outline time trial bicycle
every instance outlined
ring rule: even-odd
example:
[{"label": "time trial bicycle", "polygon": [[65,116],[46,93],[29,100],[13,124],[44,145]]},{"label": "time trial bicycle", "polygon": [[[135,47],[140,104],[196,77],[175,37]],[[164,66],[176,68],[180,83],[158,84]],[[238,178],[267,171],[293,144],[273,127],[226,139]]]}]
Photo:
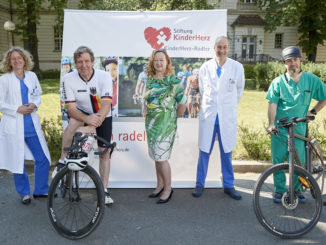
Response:
[{"label": "time trial bicycle", "polygon": [[103,185],[98,173],[88,163],[88,153],[83,150],[83,147],[90,137],[102,142],[105,148],[103,151],[93,153],[96,155],[103,155],[109,150],[111,155],[117,143],[111,144],[104,139],[95,135],[84,134],[77,132],[74,136],[71,147],[65,149],[68,153],[65,159],[66,165],[56,174],[51,183],[48,194],[48,202],[47,207],[49,216],[52,224],[58,233],[63,236],[70,239],[80,239],[90,234],[97,226],[100,222],[104,214],[105,196]]}]

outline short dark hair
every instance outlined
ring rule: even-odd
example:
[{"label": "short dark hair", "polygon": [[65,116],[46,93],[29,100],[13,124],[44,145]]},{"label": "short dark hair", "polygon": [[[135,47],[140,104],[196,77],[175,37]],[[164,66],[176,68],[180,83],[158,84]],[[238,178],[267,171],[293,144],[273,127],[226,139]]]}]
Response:
[{"label": "short dark hair", "polygon": [[74,53],[74,60],[75,64],[77,63],[77,59],[84,53],[88,53],[90,55],[91,59],[91,60],[93,63],[95,59],[94,54],[92,50],[86,46],[82,46],[78,47],[76,51]]}]

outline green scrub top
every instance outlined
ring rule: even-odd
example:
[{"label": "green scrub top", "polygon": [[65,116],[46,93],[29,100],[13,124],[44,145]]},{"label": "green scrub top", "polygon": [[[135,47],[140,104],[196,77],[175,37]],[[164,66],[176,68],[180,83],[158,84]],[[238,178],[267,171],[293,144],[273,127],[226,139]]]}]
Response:
[{"label": "green scrub top", "polygon": [[[266,98],[271,102],[277,104],[277,111],[275,121],[275,125],[278,125],[277,120],[286,117],[292,118],[293,117],[305,117],[308,111],[312,99],[319,101],[326,100],[326,86],[316,75],[309,73],[303,72],[297,85],[286,73],[274,79],[269,88]],[[284,162],[284,159],[282,160],[284,154],[283,149],[280,153],[279,149],[274,148],[278,146],[284,148],[284,146],[287,153],[286,145],[280,145],[279,138],[278,136],[272,135],[272,142],[271,146],[272,150],[273,163],[277,163]],[[299,140],[301,142],[297,148],[300,157],[302,162],[305,162],[304,145],[302,140],[296,139],[296,147]],[[298,123],[295,128],[295,133],[304,136],[306,132],[306,123]],[[287,129],[281,127],[280,132],[283,137],[286,141]]]}]

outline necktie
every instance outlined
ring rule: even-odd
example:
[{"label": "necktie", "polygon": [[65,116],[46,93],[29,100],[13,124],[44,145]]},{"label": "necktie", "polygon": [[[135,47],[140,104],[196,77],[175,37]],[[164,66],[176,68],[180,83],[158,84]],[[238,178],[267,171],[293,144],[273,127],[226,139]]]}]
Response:
[{"label": "necktie", "polygon": [[222,69],[221,66],[218,65],[217,72],[218,77],[220,78]]}]

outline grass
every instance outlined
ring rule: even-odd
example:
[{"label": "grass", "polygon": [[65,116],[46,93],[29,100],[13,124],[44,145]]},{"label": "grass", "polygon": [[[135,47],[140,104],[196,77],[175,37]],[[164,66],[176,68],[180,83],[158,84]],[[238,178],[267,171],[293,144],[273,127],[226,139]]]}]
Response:
[{"label": "grass", "polygon": [[[268,121],[267,116],[268,102],[265,97],[266,97],[266,92],[262,91],[250,90],[245,90],[242,98],[239,105],[238,114],[238,121],[239,125],[243,124],[249,126],[249,128],[262,132],[264,134],[265,129]],[[45,79],[40,81],[43,91],[42,99],[42,103],[39,109],[38,114],[40,115],[41,121],[54,119],[55,121],[61,114],[60,107],[59,84],[58,79]],[[247,154],[238,136],[238,142],[235,150],[233,154],[233,159],[247,159]],[[326,112],[322,112],[318,114],[316,122],[323,126],[323,121],[326,121]],[[311,107],[313,107],[317,102],[312,100]],[[326,133],[323,129],[319,128],[318,131],[322,130]]]},{"label": "grass", "polygon": [[[268,102],[266,98],[266,92],[262,91],[250,90],[245,90],[242,98],[239,104],[238,113],[238,123],[241,124],[241,123],[249,125],[258,129],[263,127],[267,126],[268,120],[267,116],[268,106]],[[318,115],[315,121],[318,123],[322,124],[323,120],[326,120],[326,111],[325,113],[326,107]],[[311,109],[318,103],[314,99],[311,103]]]},{"label": "grass", "polygon": [[59,81],[56,79],[47,79],[40,81],[40,82],[43,92],[42,97],[41,95],[42,101],[41,105],[39,108],[38,114],[39,114],[42,122],[45,118],[49,119],[52,118],[56,118],[61,114],[60,107]]}]

